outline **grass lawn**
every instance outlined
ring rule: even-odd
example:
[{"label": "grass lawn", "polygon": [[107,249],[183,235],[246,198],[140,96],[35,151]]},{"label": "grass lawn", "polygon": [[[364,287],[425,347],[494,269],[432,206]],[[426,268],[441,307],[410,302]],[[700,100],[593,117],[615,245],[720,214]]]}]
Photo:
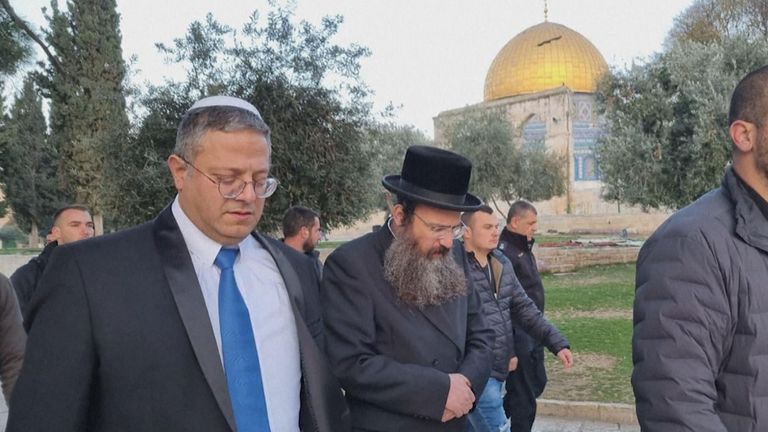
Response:
[{"label": "grass lawn", "polygon": [[565,372],[555,356],[548,355],[546,360],[549,382],[543,397],[550,399],[629,403],[634,402],[630,381],[632,367],[631,356],[631,342],[632,326],[631,311],[634,294],[634,264],[622,264],[581,269],[573,273],[557,275],[543,275],[546,297],[546,315],[564,334],[571,343],[576,365],[570,370]]}]

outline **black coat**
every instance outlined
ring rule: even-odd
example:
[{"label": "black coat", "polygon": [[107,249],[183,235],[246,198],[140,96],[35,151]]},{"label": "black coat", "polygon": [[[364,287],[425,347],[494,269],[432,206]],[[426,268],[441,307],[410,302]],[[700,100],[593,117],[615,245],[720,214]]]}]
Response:
[{"label": "black coat", "polygon": [[541,312],[544,312],[544,289],[538,269],[535,257],[532,251],[534,240],[528,241],[526,236],[512,232],[505,228],[501,231],[498,248],[512,263],[516,275],[527,295],[534,302]]},{"label": "black coat", "polygon": [[33,258],[27,263],[17,269],[10,277],[11,283],[16,293],[16,295],[23,317],[26,318],[26,310],[53,251],[53,250],[59,244],[55,241],[48,244],[39,255]]},{"label": "black coat", "polygon": [[634,310],[633,355],[634,369],[632,377],[638,419],[642,428],[649,431],[752,432],[768,431],[768,221],[730,167],[720,186],[670,217],[646,242],[638,256]]},{"label": "black coat", "polygon": [[[444,431],[465,432],[466,417],[441,423],[449,388],[449,373],[462,373],[469,379],[478,398],[486,383],[490,372],[493,331],[486,325],[478,295],[468,282],[468,294],[439,306],[429,306],[421,310],[405,306],[398,300],[393,288],[385,281],[383,270],[384,255],[392,241],[391,231],[386,227],[347,243],[334,251],[325,262],[322,296],[328,353],[333,369],[344,387],[351,412],[353,427],[371,431],[417,432]],[[455,244],[454,257],[466,267],[465,254],[460,244]]]},{"label": "black coat", "polygon": [[[57,247],[30,306],[30,329],[25,363],[11,400],[7,432],[61,431],[204,432],[235,431],[235,424],[223,369],[207,310],[188,250],[169,206],[152,222],[125,231]],[[317,282],[311,262],[307,258],[275,241],[255,234],[256,240],[271,253],[282,275],[294,307],[302,367],[301,430],[334,432],[348,430],[348,414],[338,384],[327,367],[317,344],[322,344],[322,324],[317,295]]]},{"label": "black coat", "polygon": [[480,296],[488,323],[495,333],[495,341],[493,347],[494,358],[491,375],[502,382],[507,378],[509,360],[516,355],[513,325],[522,329],[540,343],[544,344],[555,354],[564,348],[569,348],[569,343],[552,324],[548,322],[538,308],[526,294],[516,276],[511,263],[497,248],[488,257],[488,265],[492,268],[493,282],[487,277],[487,268],[482,267],[472,252],[468,253],[470,275]]}]

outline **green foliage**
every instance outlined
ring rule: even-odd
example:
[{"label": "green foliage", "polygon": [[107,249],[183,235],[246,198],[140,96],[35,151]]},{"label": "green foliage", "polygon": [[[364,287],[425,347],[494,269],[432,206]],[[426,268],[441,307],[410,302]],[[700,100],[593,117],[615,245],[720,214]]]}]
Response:
[{"label": "green foliage", "polygon": [[[120,163],[126,172],[144,171],[145,182],[132,181],[135,195],[124,202],[125,214],[155,213],[168,202],[169,191],[161,182],[163,167],[157,162],[170,152],[179,118],[194,101],[203,96],[225,94],[240,97],[256,105],[272,130],[272,174],[280,180],[281,186],[267,204],[259,229],[268,233],[277,229],[283,213],[290,205],[300,204],[319,210],[328,229],[354,222],[372,209],[374,201],[371,196],[375,181],[371,174],[371,162],[376,157],[373,148],[366,145],[366,129],[370,123],[370,106],[367,89],[359,76],[359,60],[368,55],[367,49],[354,45],[345,48],[331,42],[343,20],[339,16],[323,18],[319,26],[295,21],[292,9],[280,7],[273,4],[265,20],[255,11],[239,33],[219,23],[210,15],[202,22],[193,22],[184,37],[176,39],[172,46],[157,44],[169,61],[182,64],[187,70],[187,79],[152,88],[142,97],[148,113],[141,124],[134,150]],[[134,222],[126,217],[119,224]]]},{"label": "green foliage", "polygon": [[0,7],[0,75],[12,75],[23,61],[31,56],[32,51],[29,42],[15,24],[4,8]]},{"label": "green foliage", "polygon": [[[373,179],[375,183],[372,188],[382,191],[381,180],[384,175],[399,174],[407,147],[414,145],[433,145],[432,140],[419,130],[412,126],[388,122],[375,124],[367,130],[366,143],[373,153],[372,166]],[[379,208],[386,209],[383,193],[374,197]]]},{"label": "green foliage", "polygon": [[468,157],[473,163],[473,173],[469,190],[483,199],[492,201],[501,200],[509,204],[517,199],[522,198],[532,201],[545,200],[562,194],[565,190],[564,158],[541,148],[522,148],[516,141],[513,129],[502,112],[488,110],[473,112],[461,118],[448,129],[446,136],[447,145],[455,151]]},{"label": "green foliage", "polygon": [[729,139],[727,135],[727,112],[731,93],[740,79],[750,71],[768,63],[768,42],[761,40],[751,41],[740,37],[711,44],[688,42],[680,43],[646,63],[625,71],[613,71],[600,85],[597,96],[598,108],[605,117],[608,132],[599,138],[596,150],[604,184],[604,197],[609,200],[625,202],[645,208],[681,208],[718,185],[731,154]]},{"label": "green foliage", "polygon": [[764,0],[695,0],[686,10],[677,17],[668,37],[668,42],[673,44],[682,42],[719,43],[726,39],[736,37],[744,37],[750,40],[765,40],[768,36],[768,3]]},{"label": "green foliage", "polygon": [[2,241],[2,248],[5,249],[11,248],[15,248],[17,244],[26,240],[26,237],[23,232],[14,226],[6,226],[4,227],[0,227],[0,241]]},{"label": "green foliage", "polygon": [[67,2],[67,12],[58,10],[56,2],[52,2],[52,15],[48,17],[50,28],[47,34],[48,43],[53,47],[60,67],[50,64],[44,73],[39,75],[39,81],[51,101],[50,114],[52,138],[61,155],[60,176],[64,188],[75,201],[87,204],[99,215],[104,211],[111,182],[122,180],[113,174],[113,169],[110,165],[111,158],[125,149],[125,141],[129,126],[125,111],[126,105],[123,90],[125,67],[122,55],[119,19],[114,0],[79,0]]},{"label": "green foliage", "polygon": [[25,81],[21,93],[15,100],[0,138],[0,180],[5,196],[5,200],[13,212],[15,221],[22,230],[34,232],[38,228],[50,226],[52,215],[62,202],[62,196],[58,186],[56,175],[58,163],[58,155],[47,135],[47,128],[42,109],[42,101],[32,80],[29,76]]}]

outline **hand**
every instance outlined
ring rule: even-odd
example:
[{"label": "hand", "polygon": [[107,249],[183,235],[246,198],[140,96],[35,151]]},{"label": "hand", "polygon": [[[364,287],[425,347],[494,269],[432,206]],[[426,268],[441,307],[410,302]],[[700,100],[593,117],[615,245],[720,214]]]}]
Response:
[{"label": "hand", "polygon": [[445,410],[453,412],[454,417],[461,417],[468,413],[471,409],[475,400],[475,396],[472,391],[470,382],[463,374],[449,374],[450,382],[450,386]]},{"label": "hand", "polygon": [[518,357],[516,356],[510,359],[508,366],[508,371],[511,372],[515,371],[517,369],[518,365]]},{"label": "hand", "polygon": [[568,368],[572,367],[573,363],[573,355],[571,351],[567,348],[564,348],[557,353],[557,356],[560,360],[564,368],[568,369]]},{"label": "hand", "polygon": [[442,417],[441,421],[445,423],[457,417],[455,413],[452,411],[446,408]]}]

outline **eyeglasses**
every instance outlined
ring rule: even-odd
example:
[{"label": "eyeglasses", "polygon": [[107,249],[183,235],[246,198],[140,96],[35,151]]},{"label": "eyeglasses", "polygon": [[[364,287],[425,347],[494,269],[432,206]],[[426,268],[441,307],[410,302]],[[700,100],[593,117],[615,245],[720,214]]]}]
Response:
[{"label": "eyeglasses", "polygon": [[275,191],[279,183],[277,179],[271,177],[261,180],[248,182],[236,177],[228,177],[215,179],[210,176],[199,169],[187,160],[183,156],[179,155],[182,160],[213,183],[217,185],[218,190],[221,196],[227,199],[235,199],[243,193],[247,184],[251,184],[255,195],[259,198],[269,198]]},{"label": "eyeglasses", "polygon": [[414,212],[413,215],[420,220],[423,224],[429,228],[432,234],[436,238],[442,238],[449,234],[455,239],[459,238],[465,233],[466,227],[462,221],[457,225],[453,226],[439,225],[430,223],[425,220]]}]

